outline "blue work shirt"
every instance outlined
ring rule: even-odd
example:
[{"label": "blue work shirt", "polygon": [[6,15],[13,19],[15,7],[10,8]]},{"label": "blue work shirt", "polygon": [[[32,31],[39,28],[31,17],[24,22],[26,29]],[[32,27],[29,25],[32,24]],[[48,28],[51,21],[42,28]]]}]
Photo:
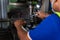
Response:
[{"label": "blue work shirt", "polygon": [[32,40],[60,40],[60,19],[56,14],[52,14],[46,18],[39,24],[38,24],[34,30],[30,30],[29,32],[29,36],[30,36]]}]

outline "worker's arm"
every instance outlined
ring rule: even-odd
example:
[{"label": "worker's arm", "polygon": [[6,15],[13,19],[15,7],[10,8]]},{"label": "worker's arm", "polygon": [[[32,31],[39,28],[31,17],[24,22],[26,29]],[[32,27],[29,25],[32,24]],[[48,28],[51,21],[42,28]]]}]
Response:
[{"label": "worker's arm", "polygon": [[15,27],[16,27],[18,36],[20,40],[30,40],[27,34],[29,32],[26,32],[26,31],[22,29],[22,25],[24,24],[24,21],[20,20],[16,20],[14,23]]}]

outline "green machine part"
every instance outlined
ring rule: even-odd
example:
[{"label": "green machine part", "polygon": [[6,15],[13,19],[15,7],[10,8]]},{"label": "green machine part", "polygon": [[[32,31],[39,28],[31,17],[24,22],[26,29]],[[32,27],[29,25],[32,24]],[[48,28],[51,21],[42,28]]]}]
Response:
[{"label": "green machine part", "polygon": [[[11,9],[17,7],[13,5],[9,5],[7,9],[8,9],[8,11]],[[16,0],[9,0],[9,3],[16,3],[18,1]]]},{"label": "green machine part", "polygon": [[16,0],[9,0],[9,2],[13,2],[11,3],[18,1]]}]

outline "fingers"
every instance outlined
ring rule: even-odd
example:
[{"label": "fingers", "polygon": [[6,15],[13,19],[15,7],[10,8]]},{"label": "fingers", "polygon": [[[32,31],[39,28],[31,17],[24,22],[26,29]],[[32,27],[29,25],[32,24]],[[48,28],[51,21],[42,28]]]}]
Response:
[{"label": "fingers", "polygon": [[38,11],[37,13],[36,11],[36,16],[41,16],[39,15],[43,12],[42,11]]}]

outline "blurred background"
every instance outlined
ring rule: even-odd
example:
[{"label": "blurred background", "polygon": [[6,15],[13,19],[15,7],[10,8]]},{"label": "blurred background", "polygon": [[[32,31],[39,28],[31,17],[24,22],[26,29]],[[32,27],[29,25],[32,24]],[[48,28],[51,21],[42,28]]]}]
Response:
[{"label": "blurred background", "polygon": [[[52,11],[51,10],[50,1],[48,0],[0,0],[0,40],[19,40],[17,35],[16,28],[15,28],[13,23],[15,19],[16,20],[21,18],[23,19],[28,22],[23,26],[23,29],[26,31],[33,30],[37,24],[38,25],[42,20],[42,19],[36,17],[35,15],[38,10],[41,11],[39,10],[46,12],[47,13],[51,13]],[[18,14],[18,13],[22,13],[23,14]]]}]

